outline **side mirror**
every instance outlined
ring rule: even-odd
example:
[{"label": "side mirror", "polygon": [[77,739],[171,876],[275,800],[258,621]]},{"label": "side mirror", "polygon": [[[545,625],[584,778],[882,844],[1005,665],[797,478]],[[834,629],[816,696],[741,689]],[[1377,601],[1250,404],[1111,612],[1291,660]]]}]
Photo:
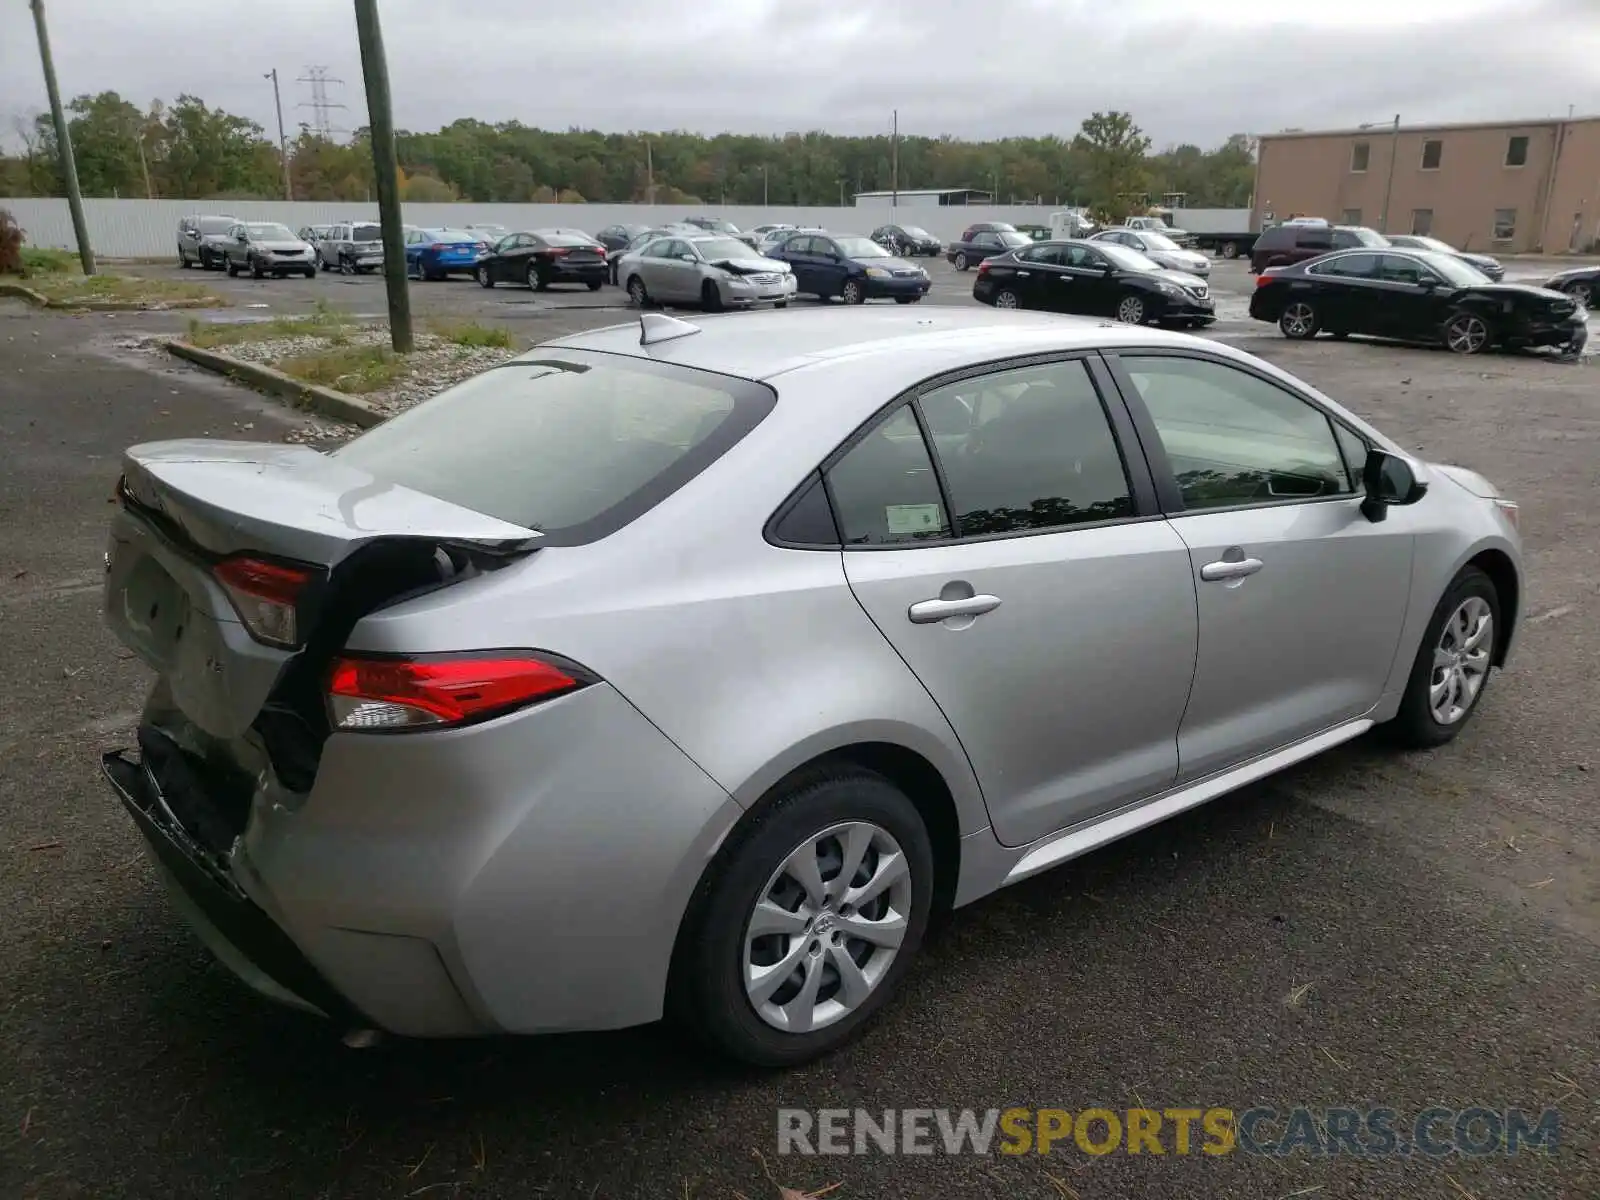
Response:
[{"label": "side mirror", "polygon": [[1420,500],[1426,492],[1428,485],[1418,480],[1410,464],[1405,459],[1373,447],[1369,451],[1363,470],[1363,488],[1366,496],[1360,508],[1363,514],[1370,522],[1377,523],[1386,519],[1387,507],[1411,505]]},{"label": "side mirror", "polygon": [[1440,282],[1437,278],[1430,276],[1422,276],[1415,281],[1418,286],[1426,291],[1430,291],[1434,290],[1439,286]]},{"label": "side mirror", "polygon": [[698,261],[695,255],[688,253],[686,253],[679,256],[682,261],[688,262],[692,263]]}]

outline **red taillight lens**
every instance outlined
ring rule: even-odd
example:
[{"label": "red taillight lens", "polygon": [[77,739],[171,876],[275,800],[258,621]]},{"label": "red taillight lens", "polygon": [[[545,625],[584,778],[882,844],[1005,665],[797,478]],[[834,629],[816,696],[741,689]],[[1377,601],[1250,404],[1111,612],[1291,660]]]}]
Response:
[{"label": "red taillight lens", "polygon": [[1268,273],[1271,269],[1269,268],[1262,271],[1257,277],[1254,286],[1258,288],[1268,283],[1272,282],[1275,277]]},{"label": "red taillight lens", "polygon": [[562,256],[568,253],[568,248],[548,248],[540,252],[550,256]]},{"label": "red taillight lens", "polygon": [[989,260],[984,260],[979,263],[977,270],[978,274],[984,274],[989,270],[990,264]]},{"label": "red taillight lens", "polygon": [[315,576],[311,569],[291,566],[245,556],[225,560],[213,567],[213,575],[226,592],[242,622],[255,639],[267,644],[290,648],[298,646],[300,641],[297,614],[297,601]]},{"label": "red taillight lens", "polygon": [[411,658],[348,656],[335,660],[328,687],[333,728],[350,731],[377,731],[448,727],[485,719],[578,689],[593,680],[578,667],[522,652],[485,655]]},{"label": "red taillight lens", "polygon": [[446,244],[440,243],[432,243],[428,248],[434,251],[441,251],[446,248]]}]

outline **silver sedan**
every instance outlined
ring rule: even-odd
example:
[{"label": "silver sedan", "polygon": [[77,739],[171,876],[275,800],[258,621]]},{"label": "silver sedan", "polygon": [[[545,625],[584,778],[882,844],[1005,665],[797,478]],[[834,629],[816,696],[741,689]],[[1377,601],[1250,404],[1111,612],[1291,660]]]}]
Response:
[{"label": "silver sedan", "polygon": [[934,907],[963,905],[1377,729],[1398,746],[1440,747],[1464,731],[1510,653],[1525,594],[1516,506],[1474,471],[1423,462],[1328,396],[1248,353],[1190,336],[1049,315],[952,308],[820,310],[685,322],[661,314],[555,340],[448,390],[326,455],[305,446],[198,439],[137,446],[125,453],[106,555],[105,611],[112,630],[158,677],[131,750],[105,755],[105,771],[185,913],[223,961],[261,991],[365,1031],[434,1036],[620,1028],[671,1015],[730,1055],[765,1066],[797,1063],[833,1049],[868,1023],[912,966]]},{"label": "silver sedan", "polygon": [[739,239],[719,234],[692,235],[683,234],[657,238],[625,253],[616,261],[615,278],[626,289],[632,304],[641,308],[653,303],[696,303],[708,311],[768,303],[782,309],[795,294],[795,278],[788,263],[764,258]]},{"label": "silver sedan", "polygon": [[1090,241],[1109,241],[1137,250],[1164,267],[1208,279],[1211,269],[1211,260],[1205,253],[1183,248],[1170,237],[1155,231],[1122,228],[1112,228],[1093,235]]}]

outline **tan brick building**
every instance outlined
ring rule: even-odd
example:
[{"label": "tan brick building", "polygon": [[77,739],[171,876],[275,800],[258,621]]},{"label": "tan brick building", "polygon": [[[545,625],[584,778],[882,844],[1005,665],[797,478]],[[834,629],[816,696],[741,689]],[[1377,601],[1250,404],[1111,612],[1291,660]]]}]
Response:
[{"label": "tan brick building", "polygon": [[1310,215],[1393,233],[1427,233],[1467,250],[1492,253],[1539,252],[1555,254],[1589,251],[1600,239],[1600,116],[1536,121],[1362,129],[1271,134],[1260,138],[1255,196],[1257,221]]}]

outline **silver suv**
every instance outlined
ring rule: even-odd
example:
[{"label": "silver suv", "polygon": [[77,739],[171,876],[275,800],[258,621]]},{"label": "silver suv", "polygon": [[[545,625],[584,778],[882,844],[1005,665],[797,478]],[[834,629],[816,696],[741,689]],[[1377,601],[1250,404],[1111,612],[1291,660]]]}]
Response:
[{"label": "silver suv", "polygon": [[338,269],[346,275],[381,269],[383,265],[383,251],[380,225],[376,222],[345,222],[334,226],[323,240],[316,244],[317,256],[323,269]]},{"label": "silver suv", "polygon": [[238,218],[225,215],[189,215],[179,220],[177,231],[177,244],[181,268],[189,268],[196,264],[206,270],[219,269],[223,263],[222,243],[226,240],[230,231],[238,222]]}]

